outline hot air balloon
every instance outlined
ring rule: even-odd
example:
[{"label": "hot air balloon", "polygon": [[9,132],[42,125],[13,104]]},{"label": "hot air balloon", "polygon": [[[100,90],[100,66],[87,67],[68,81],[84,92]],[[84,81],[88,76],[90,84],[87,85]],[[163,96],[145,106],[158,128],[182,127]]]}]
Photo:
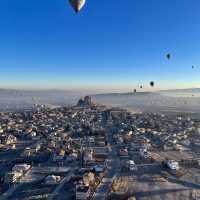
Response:
[{"label": "hot air balloon", "polygon": [[166,56],[167,59],[169,60],[171,58],[171,54],[168,53]]},{"label": "hot air balloon", "polygon": [[151,88],[152,87],[154,87],[154,82],[152,80],[150,83]]},{"label": "hot air balloon", "polygon": [[86,0],[69,0],[69,2],[77,14],[81,9],[82,9],[85,4]]}]

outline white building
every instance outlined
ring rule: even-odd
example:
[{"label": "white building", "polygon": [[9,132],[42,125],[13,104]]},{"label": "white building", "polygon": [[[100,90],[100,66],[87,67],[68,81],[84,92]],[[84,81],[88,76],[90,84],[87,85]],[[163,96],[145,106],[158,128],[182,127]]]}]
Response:
[{"label": "white building", "polygon": [[31,168],[31,165],[25,164],[16,164],[12,169],[13,172],[18,172],[23,173],[27,171]]},{"label": "white building", "polygon": [[180,166],[179,168],[179,163],[173,160],[168,160],[166,163],[167,167],[168,167],[172,170],[179,170]]}]

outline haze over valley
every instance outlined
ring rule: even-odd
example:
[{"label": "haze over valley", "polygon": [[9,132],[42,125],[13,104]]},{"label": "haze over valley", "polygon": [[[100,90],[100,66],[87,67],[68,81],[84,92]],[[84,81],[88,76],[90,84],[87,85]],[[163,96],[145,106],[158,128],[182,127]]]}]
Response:
[{"label": "haze over valley", "polygon": [[35,104],[42,105],[59,106],[63,106],[75,105],[79,99],[86,95],[90,95],[95,102],[100,104],[104,104],[113,106],[117,106],[130,109],[135,111],[156,112],[163,112],[167,111],[180,112],[200,112],[200,89],[189,89],[169,90],[153,92],[143,92],[115,93],[90,93],[86,92],[57,90],[22,90],[0,89],[0,110],[5,111],[28,108],[34,107]]}]

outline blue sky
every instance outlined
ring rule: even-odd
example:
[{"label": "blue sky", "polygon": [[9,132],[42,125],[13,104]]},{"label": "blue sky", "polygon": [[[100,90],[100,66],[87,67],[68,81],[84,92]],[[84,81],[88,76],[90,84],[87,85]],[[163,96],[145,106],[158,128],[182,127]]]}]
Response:
[{"label": "blue sky", "polygon": [[[0,0],[0,72],[1,76],[0,81],[0,88],[44,88],[110,90],[131,90],[141,84],[145,85],[144,89],[149,90],[148,83],[152,80],[156,82],[156,89],[179,88],[200,87],[200,0],[194,0],[102,0],[87,0],[86,5],[82,11],[77,15],[74,13],[67,0]],[[169,62],[165,58],[165,53],[172,53],[172,58]],[[192,70],[191,65],[198,66]]]}]

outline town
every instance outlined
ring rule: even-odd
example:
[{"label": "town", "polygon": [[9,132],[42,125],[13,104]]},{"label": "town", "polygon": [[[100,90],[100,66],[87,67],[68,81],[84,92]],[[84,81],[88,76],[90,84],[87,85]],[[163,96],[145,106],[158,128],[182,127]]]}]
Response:
[{"label": "town", "polygon": [[68,107],[57,107],[53,108],[43,105],[35,105],[35,109],[26,109],[21,111],[0,113],[0,200],[71,200],[89,200],[120,199],[124,200],[167,199],[179,200],[194,199],[200,199],[200,119],[191,117],[187,114],[177,114],[135,113],[121,108],[95,104],[90,97],[86,96],[78,101],[77,105]]}]

